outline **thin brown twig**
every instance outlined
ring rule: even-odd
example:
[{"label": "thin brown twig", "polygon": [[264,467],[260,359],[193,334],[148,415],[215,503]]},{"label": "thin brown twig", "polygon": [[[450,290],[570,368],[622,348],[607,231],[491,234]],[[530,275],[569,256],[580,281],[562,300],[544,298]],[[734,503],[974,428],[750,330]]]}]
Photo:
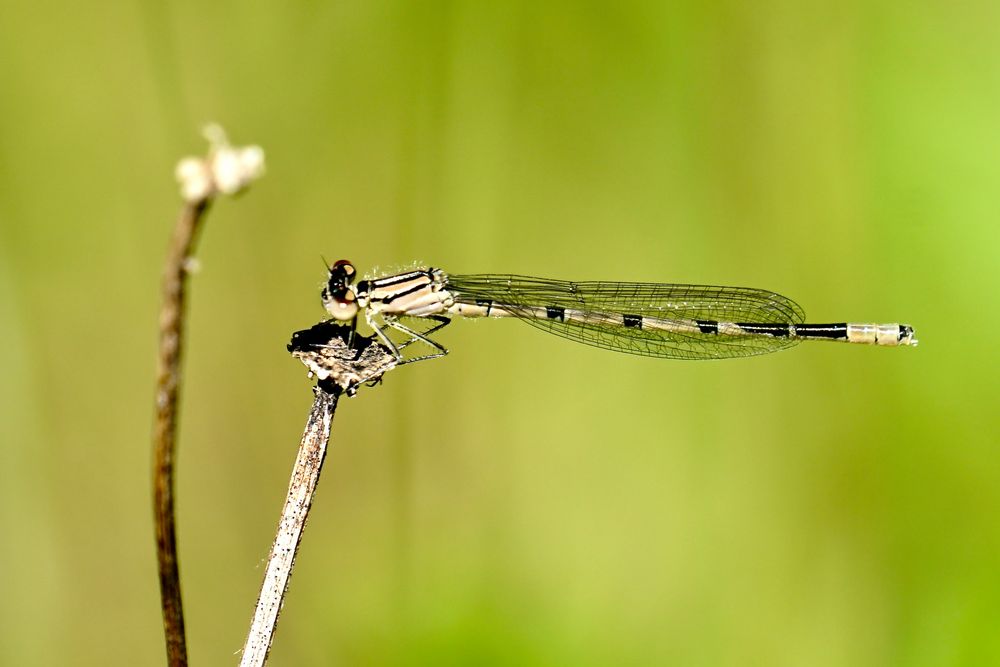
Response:
[{"label": "thin brown twig", "polygon": [[187,666],[187,655],[177,553],[174,513],[174,464],[184,322],[186,281],[189,263],[201,224],[209,205],[208,198],[184,204],[171,241],[162,281],[163,304],[160,311],[158,364],[155,405],[153,481],[154,497],[154,516],[162,609],[168,664],[172,667]]},{"label": "thin brown twig", "polygon": [[315,493],[326,452],[332,423],[340,392],[338,387],[329,392],[316,386],[314,402],[308,417],[293,470],[286,498],[269,558],[265,575],[241,661],[241,667],[259,667],[265,664],[272,642],[284,596],[286,592],[303,531]]},{"label": "thin brown twig", "polygon": [[187,157],[179,162],[175,171],[185,203],[178,218],[170,244],[162,278],[162,302],[159,324],[159,342],[153,437],[153,505],[163,620],[168,662],[169,667],[187,666],[187,656],[176,539],[174,462],[176,450],[179,395],[181,384],[181,364],[184,329],[186,283],[199,231],[212,199],[221,194],[237,194],[262,175],[264,170],[264,152],[259,146],[232,147],[220,125],[205,126],[203,133],[210,145],[206,158]]}]

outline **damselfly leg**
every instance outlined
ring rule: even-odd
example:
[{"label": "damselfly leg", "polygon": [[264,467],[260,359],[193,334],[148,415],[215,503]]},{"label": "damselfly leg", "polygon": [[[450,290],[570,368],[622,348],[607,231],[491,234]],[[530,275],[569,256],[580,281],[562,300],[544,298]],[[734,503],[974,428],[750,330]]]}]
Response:
[{"label": "damselfly leg", "polygon": [[[396,315],[382,314],[376,315],[366,310],[366,321],[383,343],[397,359],[399,365],[443,357],[447,354],[449,350],[428,336],[451,323],[451,319],[441,315],[430,315],[425,318],[435,321],[435,325],[423,332],[419,332],[401,323]],[[403,349],[418,341],[438,351],[434,353],[410,358],[405,358],[402,353]],[[408,338],[399,344],[391,340],[386,330],[390,328],[401,332]],[[376,316],[382,321],[377,321]]]}]

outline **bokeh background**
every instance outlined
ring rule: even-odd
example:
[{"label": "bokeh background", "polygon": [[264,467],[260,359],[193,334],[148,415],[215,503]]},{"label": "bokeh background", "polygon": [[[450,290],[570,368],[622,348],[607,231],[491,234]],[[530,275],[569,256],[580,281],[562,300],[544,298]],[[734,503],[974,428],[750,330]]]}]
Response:
[{"label": "bokeh background", "polygon": [[52,3],[3,0],[0,32],[0,664],[162,665],[163,650],[151,524],[150,443],[159,274],[179,201],[172,173],[178,158],[205,151],[199,127],[218,120],[237,144],[260,144],[267,151],[268,175],[242,197],[219,202],[207,221],[192,289],[179,459],[179,543],[192,663],[236,664],[311,396],[304,370],[283,348],[291,332],[318,322],[322,259],[350,258],[365,273],[427,263],[456,273],[513,272],[563,278],[696,282],[766,287],[800,300],[813,320],[910,321],[923,341],[915,350],[812,344],[758,359],[695,363],[630,357],[576,345],[512,321],[459,322],[440,334],[450,357],[404,368],[339,407],[332,446],[272,654],[274,665],[1000,665],[1000,478],[997,355],[1000,143],[1000,6],[995,3],[624,2]]}]

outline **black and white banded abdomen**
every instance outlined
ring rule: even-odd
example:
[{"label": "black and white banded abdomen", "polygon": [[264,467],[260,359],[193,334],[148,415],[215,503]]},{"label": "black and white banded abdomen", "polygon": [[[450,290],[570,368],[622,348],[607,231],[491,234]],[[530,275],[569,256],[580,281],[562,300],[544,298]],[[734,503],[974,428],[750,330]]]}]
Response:
[{"label": "black and white banded abdomen", "polygon": [[503,304],[482,300],[476,303],[456,302],[448,309],[447,313],[467,317],[505,317],[528,318],[566,323],[668,332],[701,336],[737,337],[762,336],[777,338],[824,340],[885,346],[916,345],[912,327],[900,324],[848,323],[820,324],[725,322],[711,320],[675,318],[660,318],[636,314],[576,310],[557,306],[526,306]]}]

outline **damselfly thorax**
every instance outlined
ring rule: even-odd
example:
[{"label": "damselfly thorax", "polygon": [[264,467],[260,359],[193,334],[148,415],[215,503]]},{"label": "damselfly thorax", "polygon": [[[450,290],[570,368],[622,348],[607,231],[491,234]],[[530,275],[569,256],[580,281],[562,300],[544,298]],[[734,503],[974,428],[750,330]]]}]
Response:
[{"label": "damselfly thorax", "polygon": [[[612,282],[574,282],[501,274],[452,275],[435,268],[417,269],[394,275],[354,282],[356,271],[349,261],[341,260],[332,265],[323,294],[324,307],[338,321],[354,321],[360,312],[384,345],[403,363],[443,356],[448,351],[428,336],[450,323],[451,317],[513,317],[550,332],[583,343],[617,351],[646,356],[685,359],[713,359],[752,356],[791,347],[802,340],[823,340],[884,346],[917,345],[911,326],[899,324],[850,323],[814,324],[804,322],[804,310],[790,299],[770,291],[749,288],[675,284]],[[405,359],[402,349],[419,340],[434,349],[434,353]],[[420,332],[400,321],[416,317],[435,322],[431,327]],[[402,343],[395,342],[387,335],[392,329],[406,336]]]}]

